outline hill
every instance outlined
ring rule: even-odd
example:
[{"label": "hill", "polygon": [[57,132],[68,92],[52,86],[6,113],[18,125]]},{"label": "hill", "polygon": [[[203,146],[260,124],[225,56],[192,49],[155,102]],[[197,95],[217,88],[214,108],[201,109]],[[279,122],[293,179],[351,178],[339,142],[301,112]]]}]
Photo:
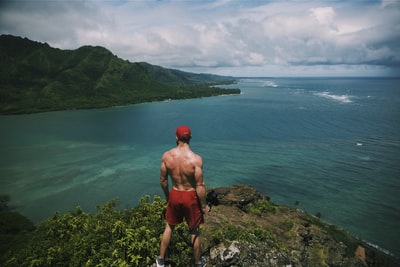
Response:
[{"label": "hill", "polygon": [[[334,267],[392,267],[399,266],[398,259],[377,249],[350,235],[342,229],[324,222],[319,218],[289,207],[276,205],[254,188],[247,185],[233,185],[233,186],[209,190],[208,199],[215,205],[205,219],[206,223],[202,227],[202,253],[207,259],[207,266],[278,267],[284,266],[309,267],[329,266]],[[0,266],[140,266],[153,267],[159,251],[160,239],[165,223],[163,215],[167,203],[156,195],[152,202],[149,196],[144,196],[137,207],[121,210],[116,209],[117,201],[113,200],[99,207],[96,214],[86,213],[80,208],[65,214],[56,213],[50,218],[38,224],[34,228],[22,218],[18,218],[4,208],[0,216],[0,243],[8,245],[0,247]],[[186,224],[181,224],[174,230],[168,252],[168,266],[186,267],[191,266],[193,258]]]},{"label": "hill", "polygon": [[202,97],[226,94],[240,94],[240,89],[222,89],[211,85],[233,83],[235,78],[205,74],[196,74],[161,67],[142,62],[133,63],[119,58],[103,47],[95,46],[84,46],[74,50],[63,50],[51,47],[47,44],[37,42],[24,38],[8,35],[0,35],[0,77],[1,81],[0,90],[0,114],[30,113],[56,110],[96,108],[172,99],[180,99]]}]

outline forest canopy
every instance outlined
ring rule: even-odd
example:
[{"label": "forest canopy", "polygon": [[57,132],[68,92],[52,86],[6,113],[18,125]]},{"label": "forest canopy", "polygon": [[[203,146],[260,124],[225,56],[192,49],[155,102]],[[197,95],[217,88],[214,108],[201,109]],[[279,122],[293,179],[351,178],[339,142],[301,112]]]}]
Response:
[{"label": "forest canopy", "polygon": [[117,57],[105,48],[97,46],[84,46],[74,50],[63,50],[51,47],[47,44],[37,42],[24,38],[8,35],[0,35],[0,78],[2,82],[0,86],[0,114],[30,113],[57,110],[98,108],[139,103],[172,99],[180,99],[204,97],[228,94],[240,94],[240,89],[222,89],[215,85],[235,83],[235,78],[208,74],[196,74],[162,67],[143,62],[132,63]]}]

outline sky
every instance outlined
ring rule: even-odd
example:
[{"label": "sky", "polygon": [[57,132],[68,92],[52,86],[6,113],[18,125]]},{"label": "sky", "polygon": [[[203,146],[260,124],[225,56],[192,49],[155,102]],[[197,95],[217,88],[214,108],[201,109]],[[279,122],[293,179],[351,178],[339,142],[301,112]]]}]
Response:
[{"label": "sky", "polygon": [[103,46],[122,59],[132,62],[144,62],[169,68],[198,73],[208,73],[244,77],[331,76],[400,76],[400,0],[318,0],[312,1],[290,0],[273,0],[267,1],[253,0],[64,0],[0,0],[0,34],[8,34],[24,37],[62,49],[76,49],[84,45]]}]

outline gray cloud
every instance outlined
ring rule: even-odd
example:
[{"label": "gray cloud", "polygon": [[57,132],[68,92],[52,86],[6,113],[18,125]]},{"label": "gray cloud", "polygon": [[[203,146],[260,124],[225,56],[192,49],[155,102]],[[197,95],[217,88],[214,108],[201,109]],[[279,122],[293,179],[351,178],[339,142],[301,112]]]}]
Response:
[{"label": "gray cloud", "polygon": [[18,35],[65,49],[74,49],[84,45],[99,45],[104,46],[120,57],[132,61],[146,61],[153,64],[193,71],[239,75],[309,75],[313,74],[330,75],[400,75],[400,1],[385,0],[381,2],[353,1],[320,2],[316,1],[222,1],[53,1],[3,1],[0,7],[0,33]]}]

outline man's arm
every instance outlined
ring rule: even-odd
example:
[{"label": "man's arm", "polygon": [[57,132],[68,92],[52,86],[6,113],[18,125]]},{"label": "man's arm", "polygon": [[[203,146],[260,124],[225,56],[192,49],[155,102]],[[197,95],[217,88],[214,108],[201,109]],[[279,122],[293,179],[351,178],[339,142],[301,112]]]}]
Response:
[{"label": "man's arm", "polygon": [[195,179],[196,191],[198,198],[199,198],[202,210],[204,210],[205,209],[207,205],[206,200],[206,189],[205,184],[203,179],[202,166],[202,162],[201,158],[200,158],[195,167],[194,177]]},{"label": "man's arm", "polygon": [[160,170],[160,184],[162,188],[167,201],[169,200],[169,196],[168,181],[168,174],[166,166],[164,160],[164,156],[162,159]]}]

